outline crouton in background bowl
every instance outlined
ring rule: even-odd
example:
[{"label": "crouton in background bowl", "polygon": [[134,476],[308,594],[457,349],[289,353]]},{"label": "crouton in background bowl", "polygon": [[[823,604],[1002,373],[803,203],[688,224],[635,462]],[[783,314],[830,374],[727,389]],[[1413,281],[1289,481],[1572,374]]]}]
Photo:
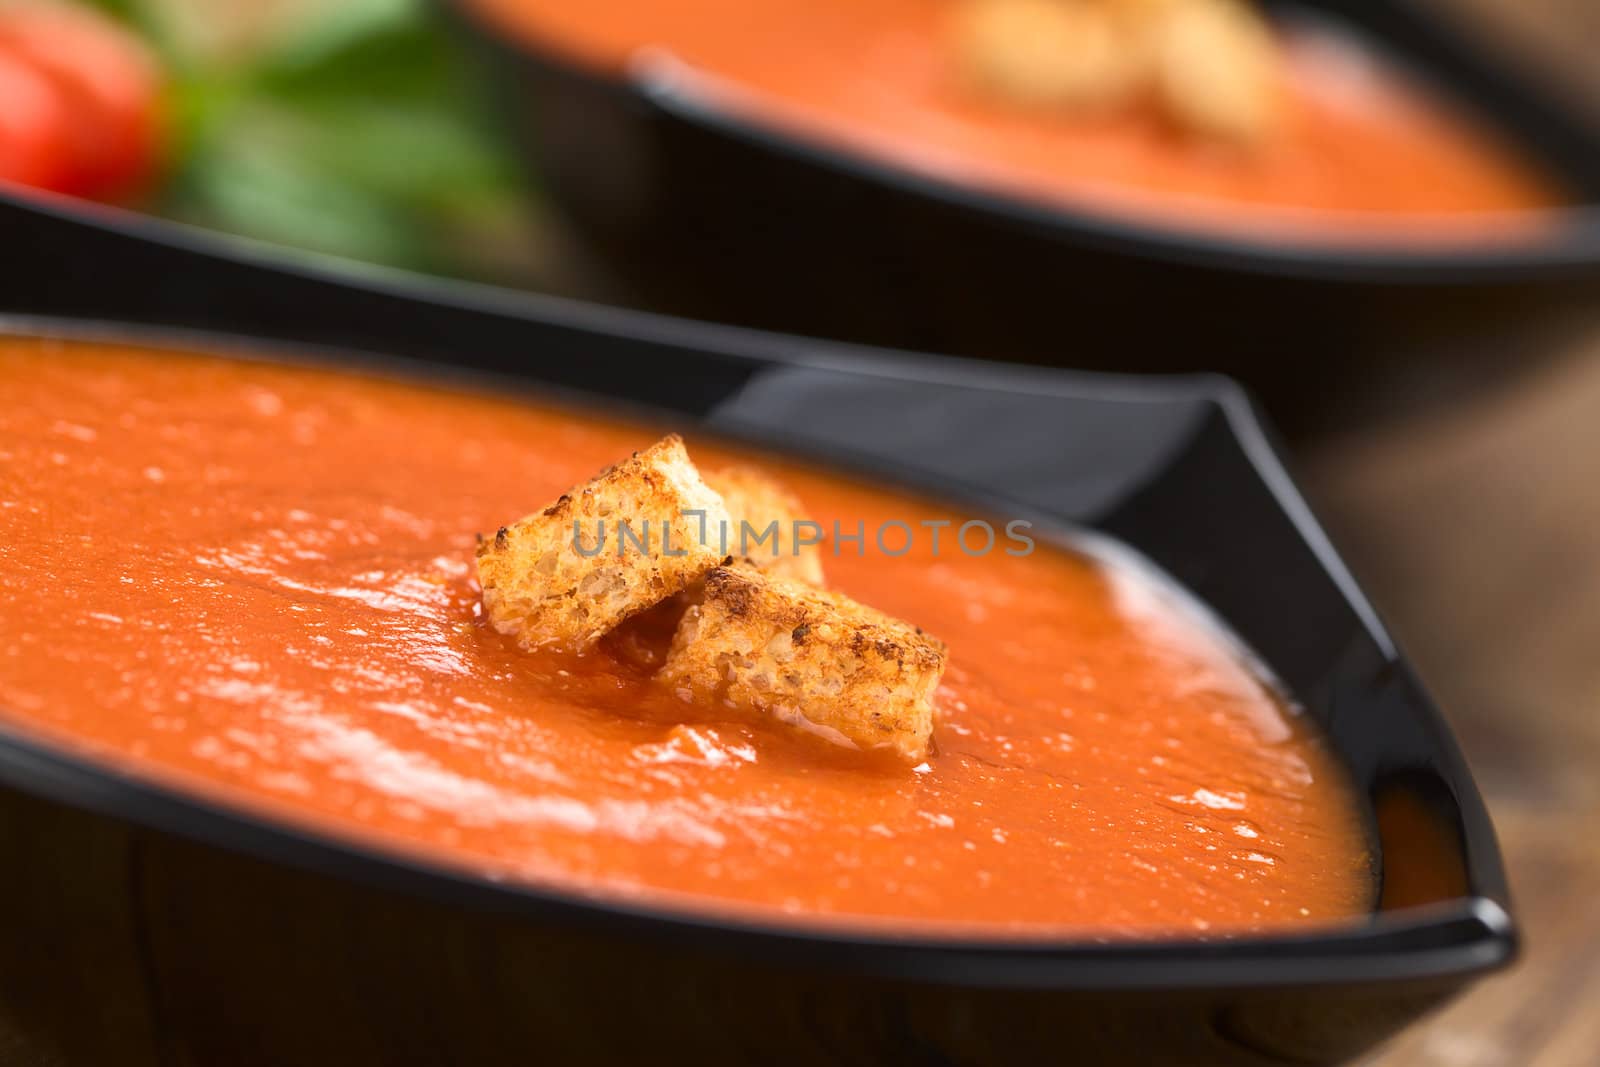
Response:
[{"label": "crouton in background bowl", "polygon": [[[1316,725],[1346,769],[1372,845],[1374,903],[1354,920],[1286,935],[1112,939],[856,927],[608,898],[472,874],[381,843],[233,804],[198,786],[148,780],[122,761],[19,729],[11,707],[0,713],[0,842],[11,877],[1,892],[18,936],[0,941],[0,1039],[41,1062],[247,1064],[615,1062],[774,1063],[1342,1063],[1513,958],[1517,935],[1492,825],[1450,732],[1303,502],[1246,395],[1222,378],[1126,378],[964,362],[845,347],[551,301],[534,308],[443,297],[391,278],[362,285],[176,245],[100,244],[111,280],[89,298],[127,301],[147,324],[6,319],[6,334],[262,356],[449,387],[461,384],[634,419],[745,453],[800,463],[982,513],[1024,517],[1043,544],[1116,543],[1167,574],[1250,646]],[[197,311],[174,278],[205,284],[207,324],[234,333],[164,332]],[[792,581],[730,575],[706,599],[713,606],[740,588]],[[161,493],[161,473],[137,472],[142,494]],[[67,426],[61,454],[94,443]]]},{"label": "crouton in background bowl", "polygon": [[[1251,0],[894,0],[768,5],[745,17],[733,0],[654,5],[504,0],[443,2],[492,72],[503,112],[537,180],[621,282],[624,298],[670,313],[855,341],[986,358],[1126,371],[1221,370],[1244,379],[1282,420],[1309,408],[1355,364],[1438,359],[1443,367],[1511,322],[1591,298],[1600,267],[1600,131],[1515,58],[1413,4],[1259,4]],[[1323,139],[1321,125],[1273,102],[1284,78],[1336,112],[1393,81],[1452,115],[1546,190],[1527,211],[1487,206],[1450,215],[1447,185],[1472,169],[1464,158],[1435,171],[1409,157],[1424,121],[1385,124],[1386,149]],[[1385,223],[1384,197],[1407,186],[1419,197]],[[1365,196],[1373,202],[1318,206],[1328,196]]]}]

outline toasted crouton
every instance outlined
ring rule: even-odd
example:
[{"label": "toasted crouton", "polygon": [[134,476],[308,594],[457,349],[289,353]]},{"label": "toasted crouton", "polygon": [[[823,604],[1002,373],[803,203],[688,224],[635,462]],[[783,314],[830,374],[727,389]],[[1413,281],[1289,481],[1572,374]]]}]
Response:
[{"label": "toasted crouton", "polygon": [[760,470],[740,466],[705,472],[704,477],[707,484],[722,496],[730,517],[728,553],[743,555],[765,572],[819,586],[824,584],[820,543],[806,543],[820,536],[820,526],[813,531],[798,528],[800,524],[808,522],[802,503],[781,483]]},{"label": "toasted crouton", "polygon": [[1144,56],[1112,9],[1105,4],[1056,0],[966,0],[954,7],[952,30],[956,68],[967,82],[997,99],[1023,105],[1058,107],[1076,111],[1094,111],[1113,108],[1129,101],[1137,93],[1144,70]]},{"label": "toasted crouton", "polygon": [[541,512],[532,514],[480,541],[476,561],[485,607],[496,630],[514,635],[525,648],[585,649],[624,619],[680,592],[722,561],[714,536],[701,536],[728,518],[720,497],[702,482],[678,435],[670,435],[565,494]]},{"label": "toasted crouton", "polygon": [[1279,46],[1266,19],[1253,8],[1236,0],[1191,0],[1174,6],[1155,26],[1155,95],[1171,119],[1186,132],[1245,147],[1265,143],[1283,123],[1283,62]]},{"label": "toasted crouton", "polygon": [[788,724],[839,742],[867,749],[887,748],[912,761],[925,756],[933,723],[933,695],[945,668],[945,645],[921,630],[839,595],[741,565],[724,565],[704,576],[702,601],[685,612],[658,678],[686,699],[720,698],[731,707],[756,709]]}]

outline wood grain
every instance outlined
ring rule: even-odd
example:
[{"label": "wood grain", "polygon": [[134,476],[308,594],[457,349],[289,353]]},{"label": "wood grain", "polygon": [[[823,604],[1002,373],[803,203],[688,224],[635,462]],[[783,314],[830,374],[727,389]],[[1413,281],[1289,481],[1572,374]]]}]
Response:
[{"label": "wood grain", "polygon": [[1538,71],[1553,90],[1565,93],[1580,108],[1600,122],[1600,64],[1594,61],[1600,46],[1600,5],[1591,0],[1421,0],[1425,5],[1448,14],[1470,30],[1495,43],[1495,47],[1530,56],[1529,69]]}]

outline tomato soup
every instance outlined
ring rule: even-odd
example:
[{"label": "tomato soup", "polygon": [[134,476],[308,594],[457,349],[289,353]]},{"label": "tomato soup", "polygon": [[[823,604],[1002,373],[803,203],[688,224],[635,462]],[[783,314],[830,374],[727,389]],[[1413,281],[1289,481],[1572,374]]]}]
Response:
[{"label": "tomato soup", "polygon": [[[1350,920],[1373,907],[1373,864],[1350,785],[1322,737],[1267,687],[1232,640],[1181,594],[1130,559],[1039,546],[1027,555],[936,550],[925,537],[897,557],[835,541],[825,558],[829,585],[938,634],[950,647],[930,756],[914,768],[682,702],[605,650],[563,657],[527,653],[485,623],[472,566],[475,535],[540,505],[661,432],[555,407],[337,371],[86,343],[0,338],[0,597],[0,725],[223,804],[468,872],[613,899],[771,920],[1091,936],[1236,934]],[[766,461],[826,528],[971,518],[951,508],[798,466]],[[690,439],[697,462],[727,461],[736,449]]]},{"label": "tomato soup", "polygon": [[659,47],[705,75],[702,86],[724,105],[937,177],[1007,189],[1092,209],[1135,214],[1172,226],[1212,229],[1247,226],[1257,232],[1355,242],[1375,237],[1458,238],[1520,233],[1545,222],[1539,209],[1557,206],[1562,198],[1545,177],[1483,129],[1357,42],[1328,29],[1305,25],[1280,28],[1287,81],[1286,126],[1272,141],[1246,153],[1193,143],[1139,112],[1080,118],[1009,106],[971,94],[953,73],[947,30],[949,0],[654,0],[466,0],[500,30],[598,69],[619,70],[642,49]]}]

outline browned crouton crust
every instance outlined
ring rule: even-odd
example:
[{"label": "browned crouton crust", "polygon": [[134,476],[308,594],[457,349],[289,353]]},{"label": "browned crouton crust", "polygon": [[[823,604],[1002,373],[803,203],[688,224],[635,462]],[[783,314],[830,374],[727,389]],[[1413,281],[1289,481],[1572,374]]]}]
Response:
[{"label": "browned crouton crust", "polygon": [[[763,471],[749,467],[739,466],[706,472],[704,478],[707,484],[722,496],[730,517],[728,552],[734,555],[744,555],[759,568],[773,575],[802,581],[819,587],[825,584],[820,543],[797,545],[796,525],[808,520],[803,504],[786,487]],[[754,542],[775,524],[776,536]],[[799,531],[805,540],[820,535],[819,531]],[[740,533],[746,524],[750,530],[741,546]]]},{"label": "browned crouton crust", "polygon": [[912,761],[925,757],[933,721],[933,696],[945,668],[945,645],[917,628],[842,596],[741,565],[724,565],[706,574],[702,601],[684,614],[659,677],[686,699],[713,697],[733,707],[758,709],[796,727],[866,749],[887,748]]},{"label": "browned crouton crust", "polygon": [[[489,618],[498,631],[516,636],[523,647],[579,650],[589,646],[624,619],[681,592],[722,560],[714,535],[702,537],[701,519],[686,512],[702,511],[710,531],[729,518],[720,497],[702,482],[678,435],[668,436],[564,495],[544,509],[479,540],[476,566]],[[627,523],[635,539],[618,534],[622,522]]]}]

